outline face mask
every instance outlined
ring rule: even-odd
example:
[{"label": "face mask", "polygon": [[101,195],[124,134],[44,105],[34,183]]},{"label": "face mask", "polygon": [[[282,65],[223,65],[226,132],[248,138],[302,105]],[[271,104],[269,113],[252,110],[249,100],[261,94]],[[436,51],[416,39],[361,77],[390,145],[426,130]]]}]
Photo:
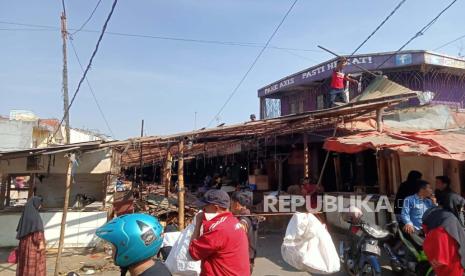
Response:
[{"label": "face mask", "polygon": [[219,214],[217,213],[205,213],[204,215],[206,220],[209,221],[211,220]]}]

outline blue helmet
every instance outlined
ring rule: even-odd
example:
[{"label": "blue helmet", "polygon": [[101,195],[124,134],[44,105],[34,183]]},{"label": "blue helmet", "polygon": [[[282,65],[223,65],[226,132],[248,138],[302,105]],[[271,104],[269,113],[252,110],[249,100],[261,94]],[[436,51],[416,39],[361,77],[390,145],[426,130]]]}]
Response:
[{"label": "blue helmet", "polygon": [[130,214],[115,218],[96,230],[97,236],[113,244],[116,249],[114,256],[115,265],[122,267],[127,267],[150,258],[157,254],[162,244],[163,239],[161,235],[163,232],[163,228],[156,217],[145,214]]}]

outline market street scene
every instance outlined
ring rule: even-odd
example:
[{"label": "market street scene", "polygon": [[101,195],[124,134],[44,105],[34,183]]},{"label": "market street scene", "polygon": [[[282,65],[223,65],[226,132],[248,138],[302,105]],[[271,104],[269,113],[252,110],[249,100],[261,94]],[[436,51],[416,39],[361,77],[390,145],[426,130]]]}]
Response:
[{"label": "market street scene", "polygon": [[0,81],[0,276],[124,276],[228,276],[379,275],[461,276],[465,274],[465,33],[464,0],[337,1],[259,0],[192,1],[66,0],[44,1],[0,1]]}]

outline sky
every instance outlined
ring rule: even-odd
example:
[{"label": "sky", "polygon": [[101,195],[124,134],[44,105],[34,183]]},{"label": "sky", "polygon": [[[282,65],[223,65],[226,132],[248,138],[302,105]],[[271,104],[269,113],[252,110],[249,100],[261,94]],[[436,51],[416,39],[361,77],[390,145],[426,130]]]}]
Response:
[{"label": "sky", "polygon": [[[251,47],[124,36],[105,34],[90,71],[87,76],[112,131],[106,125],[86,83],[82,87],[70,111],[71,126],[99,131],[123,139],[140,135],[141,119],[145,121],[145,135],[169,134],[207,126],[222,106],[260,51],[261,47]],[[221,123],[231,124],[248,120],[250,114],[259,114],[258,89],[283,77],[332,58],[330,54],[320,51],[316,45],[322,45],[339,53],[351,53],[394,8],[401,1],[377,0],[329,1],[299,0],[271,42],[272,46],[297,49],[293,50],[266,49],[240,88],[212,126]],[[254,43],[264,45],[294,0],[119,0],[108,26],[108,32],[202,40]],[[62,87],[62,41],[59,29],[43,29],[0,23],[0,115],[8,115],[11,109],[31,110],[41,118],[61,118],[63,114]],[[443,0],[408,0],[358,53],[395,51],[452,1]],[[60,27],[61,1],[0,0],[0,22],[19,23]],[[413,41],[406,49],[432,50],[465,34],[464,0],[459,0],[422,36]],[[94,15],[82,31],[73,35],[72,39],[82,63],[86,66],[97,41],[99,31],[102,27],[113,1],[102,0]],[[69,29],[77,29],[83,24],[97,4],[98,0],[65,0]],[[69,95],[73,94],[82,75],[82,71],[68,42]],[[465,38],[436,51],[451,55],[465,54]]]}]

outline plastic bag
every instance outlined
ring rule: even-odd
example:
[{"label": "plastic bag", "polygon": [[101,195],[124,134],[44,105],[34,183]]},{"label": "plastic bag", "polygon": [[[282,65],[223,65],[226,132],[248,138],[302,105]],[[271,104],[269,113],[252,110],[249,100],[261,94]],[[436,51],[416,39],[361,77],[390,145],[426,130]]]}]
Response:
[{"label": "plastic bag", "polygon": [[194,276],[200,275],[201,269],[201,262],[193,260],[189,253],[189,246],[191,237],[194,231],[195,225],[195,218],[194,221],[181,232],[179,237],[173,245],[169,255],[166,260],[165,264],[170,271],[173,275]]},{"label": "plastic bag", "polygon": [[283,243],[281,247],[281,253],[284,260],[293,267],[301,271],[306,271],[311,273],[326,274],[330,274],[340,270],[340,262],[338,254],[330,235],[323,224],[312,214],[300,213],[296,213],[291,219],[288,225]]}]

